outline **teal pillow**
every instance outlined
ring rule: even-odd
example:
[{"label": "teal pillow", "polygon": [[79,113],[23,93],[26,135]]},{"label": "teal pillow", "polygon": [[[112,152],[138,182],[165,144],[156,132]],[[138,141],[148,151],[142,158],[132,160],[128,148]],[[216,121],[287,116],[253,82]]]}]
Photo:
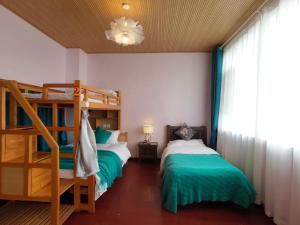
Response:
[{"label": "teal pillow", "polygon": [[98,127],[96,130],[95,135],[96,139],[96,143],[101,144],[106,144],[108,140],[112,134],[113,133],[102,128]]}]

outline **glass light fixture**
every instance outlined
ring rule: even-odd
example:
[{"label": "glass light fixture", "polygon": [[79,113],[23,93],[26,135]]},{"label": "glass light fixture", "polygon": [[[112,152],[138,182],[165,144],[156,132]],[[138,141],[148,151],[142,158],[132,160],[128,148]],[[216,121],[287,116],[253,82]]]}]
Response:
[{"label": "glass light fixture", "polygon": [[129,10],[130,9],[130,5],[127,3],[122,3],[122,8],[125,10]]},{"label": "glass light fixture", "polygon": [[143,27],[137,22],[131,19],[126,19],[125,17],[121,17],[121,18],[115,20],[109,25],[111,26],[111,30],[106,30],[105,33],[107,39],[115,42],[123,46],[132,45],[136,45],[140,44],[144,40],[144,36]]}]

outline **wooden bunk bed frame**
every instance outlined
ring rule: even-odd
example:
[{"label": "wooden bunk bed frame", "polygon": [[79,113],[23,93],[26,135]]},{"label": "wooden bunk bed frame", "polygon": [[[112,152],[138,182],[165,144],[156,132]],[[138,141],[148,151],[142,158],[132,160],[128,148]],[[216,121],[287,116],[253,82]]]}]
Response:
[{"label": "wooden bunk bed frame", "polygon": [[[120,91],[115,95],[84,85],[78,79],[73,83],[52,83],[44,84],[42,87],[18,82],[13,80],[0,80],[0,199],[7,200],[38,201],[51,203],[51,224],[56,225],[65,222],[60,220],[60,195],[72,187],[74,187],[74,205],[70,207],[69,214],[75,211],[86,210],[90,212],[95,212],[95,177],[91,176],[86,179],[80,179],[75,175],[76,168],[74,168],[74,179],[61,179],[59,176],[59,158],[73,158],[76,163],[76,153],[80,135],[81,108],[86,108],[94,110],[110,110],[117,111],[118,115],[118,129],[121,129],[121,100]],[[57,141],[57,136],[59,131],[73,132],[73,137],[74,153],[60,153]],[[73,127],[62,127],[58,126],[58,107],[74,107],[74,123]],[[38,108],[46,106],[52,108],[52,127],[46,127],[37,114]],[[21,128],[17,126],[17,106],[22,107],[32,122],[32,127],[25,127]],[[72,89],[74,94],[73,99],[63,100],[49,99],[48,94],[65,93],[65,89]],[[51,149],[49,153],[42,153],[37,151],[37,137],[39,134],[43,137]],[[9,119],[9,126],[6,128],[6,92],[10,92]],[[38,99],[26,99],[22,93],[27,93],[32,92],[37,93],[41,93],[42,97]],[[82,191],[81,187],[87,187],[88,203],[81,203],[81,197]],[[120,134],[119,139],[127,142],[128,137],[127,132]],[[88,103],[88,99],[95,99],[99,101],[93,102]],[[13,175],[16,179],[12,179],[8,177]]]}]

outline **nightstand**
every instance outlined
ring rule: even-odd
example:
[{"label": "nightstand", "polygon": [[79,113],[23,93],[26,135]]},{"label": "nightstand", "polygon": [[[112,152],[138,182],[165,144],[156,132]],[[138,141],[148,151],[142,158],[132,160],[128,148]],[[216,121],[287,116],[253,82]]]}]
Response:
[{"label": "nightstand", "polygon": [[150,159],[155,160],[157,159],[157,155],[158,143],[156,142],[144,143],[146,142],[139,142],[138,144],[139,152],[139,156],[140,162],[143,159]]}]

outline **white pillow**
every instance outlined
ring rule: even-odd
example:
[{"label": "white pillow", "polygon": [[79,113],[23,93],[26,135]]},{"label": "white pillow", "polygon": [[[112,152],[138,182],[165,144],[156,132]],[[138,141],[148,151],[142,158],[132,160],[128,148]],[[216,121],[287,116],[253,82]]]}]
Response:
[{"label": "white pillow", "polygon": [[202,139],[191,139],[193,140],[188,140],[187,143],[192,144],[204,144]]},{"label": "white pillow", "polygon": [[114,130],[116,131],[111,131],[112,133],[110,137],[106,143],[107,144],[118,144],[118,139],[120,132],[120,130]]},{"label": "white pillow", "polygon": [[198,139],[186,140],[179,139],[179,140],[170,141],[168,144],[168,146],[180,146],[195,145],[204,145],[203,141],[202,139]]},{"label": "white pillow", "polygon": [[118,142],[118,144],[122,146],[127,147],[127,142],[123,141],[122,142]]}]

